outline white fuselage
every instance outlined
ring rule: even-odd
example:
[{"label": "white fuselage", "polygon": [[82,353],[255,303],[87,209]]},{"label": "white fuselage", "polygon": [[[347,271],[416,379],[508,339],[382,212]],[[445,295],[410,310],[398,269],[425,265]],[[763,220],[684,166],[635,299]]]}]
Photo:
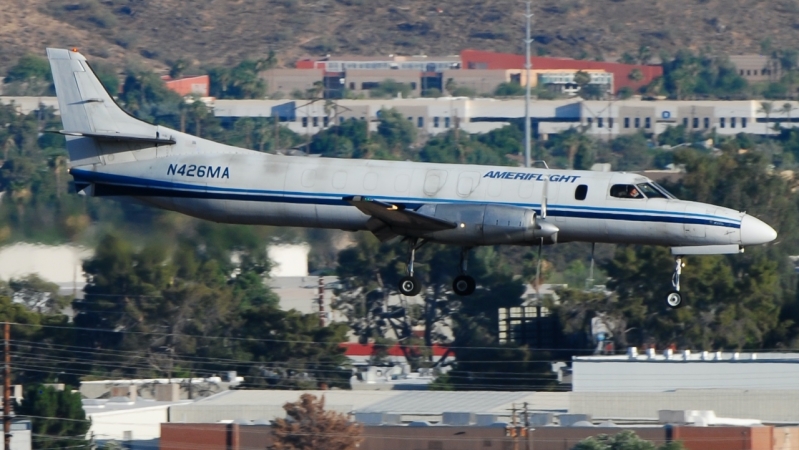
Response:
[{"label": "white fuselage", "polygon": [[[101,156],[93,164],[72,166],[71,172],[78,183],[93,184],[93,195],[135,197],[152,205],[216,222],[357,230],[364,230],[369,217],[345,201],[347,197],[359,195],[415,209],[425,204],[498,204],[530,208],[540,212],[546,190],[547,220],[559,228],[558,241],[573,241],[648,244],[672,246],[746,245],[740,231],[744,213],[713,205],[663,198],[617,198],[610,195],[611,185],[632,185],[651,181],[643,176],[627,173],[534,169],[484,166],[278,156],[230,147],[164,129],[178,142],[174,145],[124,152],[109,148],[98,149]],[[579,185],[587,186],[584,200],[578,200],[575,194]],[[106,159],[115,154],[113,162]]]}]

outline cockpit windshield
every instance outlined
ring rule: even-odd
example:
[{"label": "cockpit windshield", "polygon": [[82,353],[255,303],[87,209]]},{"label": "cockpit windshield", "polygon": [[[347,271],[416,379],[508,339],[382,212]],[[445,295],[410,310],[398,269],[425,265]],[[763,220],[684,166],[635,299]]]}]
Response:
[{"label": "cockpit windshield", "polygon": [[667,190],[663,187],[657,183],[653,182],[649,183],[668,198],[671,199],[677,199],[677,197],[672,194]]},{"label": "cockpit windshield", "polygon": [[630,199],[652,199],[656,198],[667,199],[677,199],[673,195],[656,183],[652,182],[644,183],[625,185],[612,185],[610,192],[611,197]]},{"label": "cockpit windshield", "polygon": [[664,194],[657,189],[652,184],[646,183],[637,184],[638,189],[648,198],[652,199],[653,198],[657,198],[668,199],[669,197]]}]

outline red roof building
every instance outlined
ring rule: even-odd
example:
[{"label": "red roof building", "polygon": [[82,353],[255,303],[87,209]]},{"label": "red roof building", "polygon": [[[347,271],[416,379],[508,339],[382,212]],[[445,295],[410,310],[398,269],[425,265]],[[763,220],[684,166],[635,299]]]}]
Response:
[{"label": "red roof building", "polygon": [[197,76],[176,79],[172,79],[168,76],[162,76],[167,88],[177,93],[183,97],[191,95],[196,95],[202,97],[208,97],[210,90],[210,79],[208,75],[203,75]]},{"label": "red roof building", "polygon": [[[617,92],[624,87],[628,87],[636,91],[641,87],[647,85],[655,79],[663,75],[663,70],[661,66],[642,65],[631,65],[618,63],[546,57],[531,57],[533,70],[602,70],[613,74],[615,88]],[[467,49],[461,52],[461,64],[463,69],[499,69],[503,70],[524,69],[525,65],[525,55],[519,55]],[[635,69],[639,69],[643,76],[641,80],[635,81],[630,79],[630,73]]]}]

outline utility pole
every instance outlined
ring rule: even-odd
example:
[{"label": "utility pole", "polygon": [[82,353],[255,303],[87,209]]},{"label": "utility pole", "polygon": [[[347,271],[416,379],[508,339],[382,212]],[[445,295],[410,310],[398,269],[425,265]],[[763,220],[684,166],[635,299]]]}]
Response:
[{"label": "utility pole", "polygon": [[526,64],[525,62],[526,76],[525,107],[525,139],[524,143],[525,147],[524,162],[526,168],[531,167],[531,133],[530,112],[531,90],[531,71],[532,67],[531,58],[531,46],[532,42],[531,35],[531,24],[533,15],[531,12],[531,0],[527,0],[526,7],[526,37],[525,41],[526,47]]},{"label": "utility pole", "polygon": [[4,449],[10,449],[11,431],[11,403],[10,399],[11,395],[11,366],[10,343],[10,322],[4,322],[4,355],[5,359],[4,374],[3,420],[4,438]]}]

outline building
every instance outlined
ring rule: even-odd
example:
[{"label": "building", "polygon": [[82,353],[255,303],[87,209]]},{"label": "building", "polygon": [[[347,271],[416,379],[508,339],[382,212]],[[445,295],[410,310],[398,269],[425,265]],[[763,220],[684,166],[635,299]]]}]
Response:
[{"label": "building", "polygon": [[568,412],[587,414],[602,418],[656,419],[660,410],[713,410],[721,416],[733,418],[754,418],[769,422],[788,422],[799,423],[799,410],[795,407],[799,402],[799,353],[770,353],[674,352],[667,350],[660,355],[651,350],[640,356],[635,349],[630,349],[628,355],[576,357],[572,360],[572,390]]},{"label": "building", "polygon": [[[410,87],[409,96],[419,96],[430,90],[445,92],[452,82],[455,86],[467,88],[479,95],[492,94],[501,83],[515,82],[526,86],[525,57],[520,55],[472,50],[464,50],[458,57],[397,56],[381,57],[326,57],[319,60],[306,59],[297,62],[293,72],[306,70],[307,74],[298,74],[292,82],[294,88],[304,91],[320,81],[324,84],[324,98],[342,98],[345,90],[356,95],[364,94],[390,79]],[[590,75],[589,85],[600,86],[599,94],[616,93],[621,89],[628,89],[634,92],[663,74],[660,66],[635,65],[543,57],[534,57],[532,85],[543,85],[556,92],[573,95],[579,91],[580,85],[574,81],[575,74],[582,71]],[[265,80],[289,76],[286,69],[275,69],[264,73]],[[304,87],[296,86],[304,82]]]},{"label": "building", "polygon": [[[635,92],[642,87],[647,85],[664,74],[661,66],[641,65],[631,65],[618,63],[569,59],[565,58],[539,57],[531,57],[532,69],[539,71],[592,71],[609,73],[614,81],[613,88],[614,94],[625,87]],[[526,57],[522,55],[500,53],[467,49],[461,52],[461,64],[464,69],[501,70],[515,69],[520,70],[525,68]]]},{"label": "building", "polygon": [[177,79],[173,79],[167,75],[161,77],[164,81],[167,88],[177,93],[183,97],[189,96],[206,97],[210,96],[210,77],[207,75],[185,77]]},{"label": "building", "polygon": [[774,58],[768,56],[752,54],[753,55],[733,55],[729,57],[730,62],[734,65],[740,76],[750,82],[772,82],[780,80],[782,73],[779,61]]},{"label": "building", "polygon": [[[453,450],[479,450],[487,448],[508,449],[569,450],[586,438],[602,435],[612,436],[625,431],[632,431],[642,439],[654,443],[656,447],[669,442],[680,441],[687,450],[725,450],[734,449],[757,450],[779,450],[795,448],[799,443],[799,427],[751,426],[730,426],[708,427],[677,425],[617,425],[611,422],[595,425],[588,421],[583,421],[567,427],[549,426],[529,426],[522,423],[524,419],[520,416],[515,424],[503,423],[479,426],[457,425],[429,425],[421,422],[409,425],[366,425],[362,431],[363,442],[357,447],[364,450],[395,450],[418,449]],[[188,448],[201,448],[207,450],[241,450],[261,448],[269,448],[274,443],[270,425],[266,424],[246,424],[234,422],[215,424],[165,423],[162,427],[161,450],[182,450]]]}]

